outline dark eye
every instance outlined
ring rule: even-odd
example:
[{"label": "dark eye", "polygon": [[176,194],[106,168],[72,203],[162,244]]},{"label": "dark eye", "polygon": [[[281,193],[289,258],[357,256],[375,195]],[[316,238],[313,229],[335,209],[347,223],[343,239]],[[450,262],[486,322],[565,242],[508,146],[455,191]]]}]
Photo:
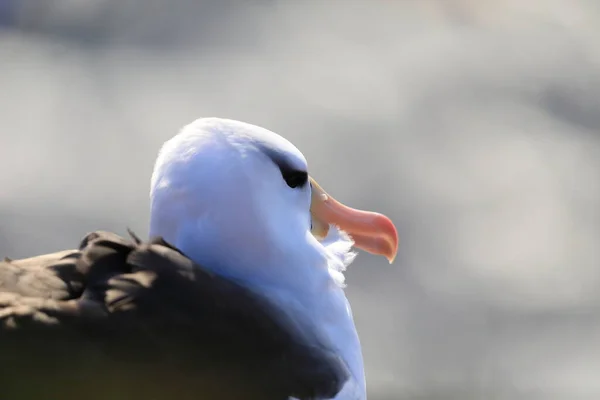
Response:
[{"label": "dark eye", "polygon": [[308,175],[306,171],[296,170],[281,170],[282,176],[286,183],[290,188],[294,188],[303,187],[307,183],[308,179]]}]

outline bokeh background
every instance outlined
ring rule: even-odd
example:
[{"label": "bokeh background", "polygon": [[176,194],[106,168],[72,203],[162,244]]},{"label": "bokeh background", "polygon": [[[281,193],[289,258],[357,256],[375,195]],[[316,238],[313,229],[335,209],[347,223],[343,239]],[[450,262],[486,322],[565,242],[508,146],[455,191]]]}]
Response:
[{"label": "bokeh background", "polygon": [[149,177],[159,146],[185,124],[200,116],[228,117],[262,125],[287,137],[305,153],[313,175],[337,198],[356,207],[378,210],[392,217],[399,229],[401,244],[398,260],[390,266],[383,260],[362,253],[348,272],[348,291],[364,346],[370,399],[599,399],[600,387],[600,2],[593,0],[374,0],[366,1],[30,0],[0,0],[0,256],[20,257],[74,247],[86,232],[102,228],[124,234],[127,226],[147,234]]}]

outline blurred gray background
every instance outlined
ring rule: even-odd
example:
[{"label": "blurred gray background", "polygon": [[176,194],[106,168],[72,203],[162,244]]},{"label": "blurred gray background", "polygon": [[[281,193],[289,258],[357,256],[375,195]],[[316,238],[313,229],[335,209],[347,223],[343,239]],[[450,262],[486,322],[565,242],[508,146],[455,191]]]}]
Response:
[{"label": "blurred gray background", "polygon": [[389,267],[383,260],[362,253],[348,271],[348,291],[364,346],[370,399],[599,399],[600,391],[600,4],[597,0],[378,0],[363,1],[0,0],[0,256],[20,257],[74,247],[86,232],[102,228],[124,234],[127,226],[142,234],[147,234],[149,177],[159,146],[185,124],[200,116],[223,116],[261,125],[284,135],[302,150],[309,161],[311,172],[330,193],[352,206],[378,210],[392,217],[399,229],[401,244],[397,261]]}]

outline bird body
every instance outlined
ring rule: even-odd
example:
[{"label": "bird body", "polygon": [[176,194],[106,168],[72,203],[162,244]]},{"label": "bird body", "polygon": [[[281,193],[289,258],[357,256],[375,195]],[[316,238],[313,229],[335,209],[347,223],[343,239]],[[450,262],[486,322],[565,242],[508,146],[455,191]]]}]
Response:
[{"label": "bird body", "polygon": [[[257,337],[240,338],[247,334],[249,316],[264,315],[255,321],[259,328],[271,322],[273,330],[260,330],[266,349],[278,343],[280,356],[285,355],[303,374],[288,366],[282,370],[289,374],[278,379],[287,384],[272,383],[278,396],[304,398],[330,398],[337,393],[336,400],[366,400],[366,389],[361,348],[349,303],[344,293],[344,270],[354,260],[353,246],[394,259],[397,247],[397,233],[391,221],[384,215],[351,209],[334,200],[308,174],[307,162],[301,152],[284,138],[263,128],[238,121],[215,118],[202,118],[186,126],[161,148],[152,174],[150,196],[150,236],[159,239],[149,245],[137,240],[127,254],[137,254],[134,249],[152,249],[167,258],[168,270],[183,272],[180,262],[187,266],[186,276],[215,277],[197,290],[204,291],[192,304],[202,301],[202,307],[189,313],[188,318],[197,322],[205,320],[203,335],[212,339],[215,354],[232,352],[213,330],[220,331],[213,319],[215,314],[231,336],[228,340],[259,344]],[[152,264],[166,265],[157,258],[148,258],[142,269],[150,270],[136,284],[146,287],[146,294],[160,286],[159,296],[177,297],[182,282],[166,287]],[[240,372],[239,376],[255,377],[256,372],[249,373],[242,368],[244,351],[238,350],[238,358],[230,356],[228,366]],[[86,240],[76,255],[87,260],[98,252],[98,241]],[[286,363],[267,351],[262,361],[263,372]],[[124,275],[140,273],[122,265],[130,265],[127,257],[113,255],[111,269],[120,264]],[[79,316],[90,310],[85,288],[75,304]],[[241,309],[244,323],[240,325],[239,314],[221,314],[220,301]],[[108,248],[123,246],[122,238],[114,238]],[[247,310],[240,302],[242,298],[255,306]],[[106,297],[110,290],[103,294],[104,307],[111,313]],[[296,360],[298,347],[305,349],[306,354]],[[305,368],[313,361],[314,372],[306,374]],[[18,264],[8,263],[1,267],[7,271]],[[99,285],[104,288],[111,285],[111,278]],[[50,297],[55,295],[42,290],[38,295]],[[122,298],[137,298],[123,291]],[[134,300],[132,308],[139,311],[140,307]],[[225,284],[211,286],[217,279]],[[12,292],[1,285],[2,292]],[[97,285],[93,279],[86,284]]]}]

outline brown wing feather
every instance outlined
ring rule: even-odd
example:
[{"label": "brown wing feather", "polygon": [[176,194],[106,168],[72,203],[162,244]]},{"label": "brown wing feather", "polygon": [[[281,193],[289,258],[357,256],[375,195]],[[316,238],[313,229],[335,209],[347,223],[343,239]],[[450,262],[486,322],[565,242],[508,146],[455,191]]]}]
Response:
[{"label": "brown wing feather", "polygon": [[197,265],[161,239],[145,242],[128,240],[109,232],[94,232],[84,238],[79,250],[70,250],[21,260],[0,262],[0,397],[13,400],[28,399],[128,399],[285,399],[291,396],[304,399],[330,398],[339,391],[348,374],[342,362],[319,344],[302,336],[276,307],[261,297],[232,282],[214,275]]}]

